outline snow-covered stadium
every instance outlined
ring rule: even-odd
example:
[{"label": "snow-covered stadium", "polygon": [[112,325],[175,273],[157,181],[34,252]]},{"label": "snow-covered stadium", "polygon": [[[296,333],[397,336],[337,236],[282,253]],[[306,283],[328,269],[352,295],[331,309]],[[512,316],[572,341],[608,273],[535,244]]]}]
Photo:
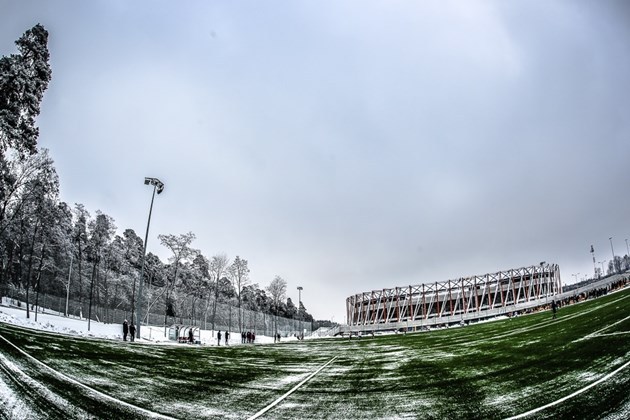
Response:
[{"label": "snow-covered stadium", "polygon": [[439,282],[376,290],[356,294],[347,298],[346,303],[348,326],[343,329],[353,332],[403,329],[412,330],[435,325],[459,323],[523,311],[550,303],[554,296],[562,293],[559,265],[555,264],[542,263],[538,265]]}]

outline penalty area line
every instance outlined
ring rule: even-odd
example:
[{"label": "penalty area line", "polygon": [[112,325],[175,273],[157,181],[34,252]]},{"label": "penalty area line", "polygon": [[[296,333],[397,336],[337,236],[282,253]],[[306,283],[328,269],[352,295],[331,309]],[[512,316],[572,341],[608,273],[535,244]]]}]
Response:
[{"label": "penalty area line", "polygon": [[119,404],[153,418],[166,419],[174,419],[174,418],[139,407],[124,401],[120,400],[86,385],[54,369],[23,350],[1,335],[0,338],[19,352],[28,358],[50,371],[55,375],[90,392],[95,394],[106,400]]},{"label": "penalty area line", "polygon": [[603,382],[607,380],[616,374],[630,365],[630,360],[620,367],[606,375],[598,380],[575,392],[571,394],[561,398],[555,401],[545,405],[506,419],[504,420],[510,420],[522,418],[538,412],[561,403],[578,395]]},{"label": "penalty area line", "polygon": [[298,389],[304,384],[311,379],[321,371],[335,360],[339,356],[335,356],[307,377],[290,390],[267,406],[248,418],[248,420],[254,420],[258,418],[275,406]]}]

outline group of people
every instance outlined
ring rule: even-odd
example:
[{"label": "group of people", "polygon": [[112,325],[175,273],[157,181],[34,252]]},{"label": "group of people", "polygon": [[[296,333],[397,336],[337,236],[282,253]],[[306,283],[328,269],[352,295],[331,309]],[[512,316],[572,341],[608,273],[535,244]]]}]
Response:
[{"label": "group of people", "polygon": [[555,311],[552,304],[551,310],[554,314],[561,307],[584,301],[584,300],[597,298],[606,295],[610,292],[624,288],[630,281],[630,277],[622,277],[622,278],[605,286],[604,286],[579,293],[577,291],[573,294],[555,302],[556,306]]},{"label": "group of people", "polygon": [[[133,342],[135,338],[136,329],[133,323],[129,324],[126,318],[122,324],[123,328],[123,341],[127,341],[127,336]],[[251,331],[243,331],[241,334],[241,344],[250,344],[255,342],[256,334]],[[217,331],[217,345],[220,346],[222,338],[224,339],[224,344],[229,346],[229,340],[230,334],[227,330],[222,333],[221,331]],[[188,331],[188,338],[179,337],[179,342],[186,342],[195,343],[193,330],[191,327]],[[277,332],[274,336],[274,343],[281,341],[281,334]],[[299,339],[303,339],[303,335],[296,337]]]},{"label": "group of people", "polygon": [[246,331],[248,332],[243,331],[241,334],[241,343],[243,344],[250,343],[254,343],[255,341],[255,334],[254,332]]},{"label": "group of people", "polygon": [[[224,334],[225,342],[225,346],[229,345],[229,332],[226,330]],[[222,335],[221,331],[218,331],[217,336],[217,345],[220,346]]]},{"label": "group of people", "polygon": [[129,335],[131,343],[132,342],[133,342],[135,338],[135,335],[136,329],[133,323],[133,322],[129,325],[127,320],[125,319],[123,323],[123,341],[127,341],[127,336]]}]

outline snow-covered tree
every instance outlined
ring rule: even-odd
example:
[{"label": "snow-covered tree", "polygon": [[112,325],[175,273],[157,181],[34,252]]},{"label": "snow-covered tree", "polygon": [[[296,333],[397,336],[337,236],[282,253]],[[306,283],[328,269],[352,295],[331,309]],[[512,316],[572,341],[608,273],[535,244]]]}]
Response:
[{"label": "snow-covered tree", "polygon": [[243,331],[242,310],[242,295],[243,289],[249,282],[249,274],[248,261],[237,256],[236,256],[233,262],[228,269],[229,276],[233,283],[236,292],[238,303],[238,321],[239,331]]},{"label": "snow-covered tree", "polygon": [[182,264],[187,261],[195,255],[195,250],[189,247],[196,237],[191,231],[185,234],[175,235],[170,234],[166,235],[158,235],[159,241],[173,253],[169,260],[171,271],[170,275],[166,275],[166,282],[164,292],[165,301],[164,326],[166,327],[169,316],[175,316],[175,309],[173,296],[173,292],[178,284],[179,278],[179,271]]},{"label": "snow-covered tree", "polygon": [[35,118],[40,114],[40,104],[51,77],[52,72],[49,64],[48,33],[42,25],[38,24],[26,31],[16,42],[19,53],[0,58],[0,161],[4,161],[7,150],[13,149],[21,156],[35,153],[39,131],[35,124]]},{"label": "snow-covered tree", "polygon": [[[280,276],[276,275],[267,288],[267,290],[271,296],[271,298],[275,312],[275,315],[278,316],[281,302],[284,300],[286,292],[287,286],[287,282]],[[277,321],[276,323],[276,334],[277,332]]]}]

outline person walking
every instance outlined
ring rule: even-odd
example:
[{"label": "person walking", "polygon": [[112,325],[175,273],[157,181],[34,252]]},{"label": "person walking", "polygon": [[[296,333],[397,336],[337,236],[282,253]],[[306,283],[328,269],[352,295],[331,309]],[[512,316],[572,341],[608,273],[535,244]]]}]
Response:
[{"label": "person walking", "polygon": [[553,315],[552,319],[556,319],[557,305],[555,300],[553,300],[551,306]]},{"label": "person walking", "polygon": [[129,331],[127,320],[125,319],[123,323],[123,341],[125,341],[127,340],[127,336]]},{"label": "person walking", "polygon": [[230,344],[228,342],[229,340],[229,333],[226,329],[225,334],[225,344],[226,346]]},{"label": "person walking", "polygon": [[188,338],[190,343],[192,344],[194,342],[194,338],[193,329],[191,328],[189,329]]},{"label": "person walking", "polygon": [[133,342],[134,342],[136,329],[133,323],[134,322],[132,322],[129,327],[129,331],[130,341]]},{"label": "person walking", "polygon": [[221,337],[221,333],[219,330],[217,336],[218,344],[217,342],[218,346],[220,346]]}]

